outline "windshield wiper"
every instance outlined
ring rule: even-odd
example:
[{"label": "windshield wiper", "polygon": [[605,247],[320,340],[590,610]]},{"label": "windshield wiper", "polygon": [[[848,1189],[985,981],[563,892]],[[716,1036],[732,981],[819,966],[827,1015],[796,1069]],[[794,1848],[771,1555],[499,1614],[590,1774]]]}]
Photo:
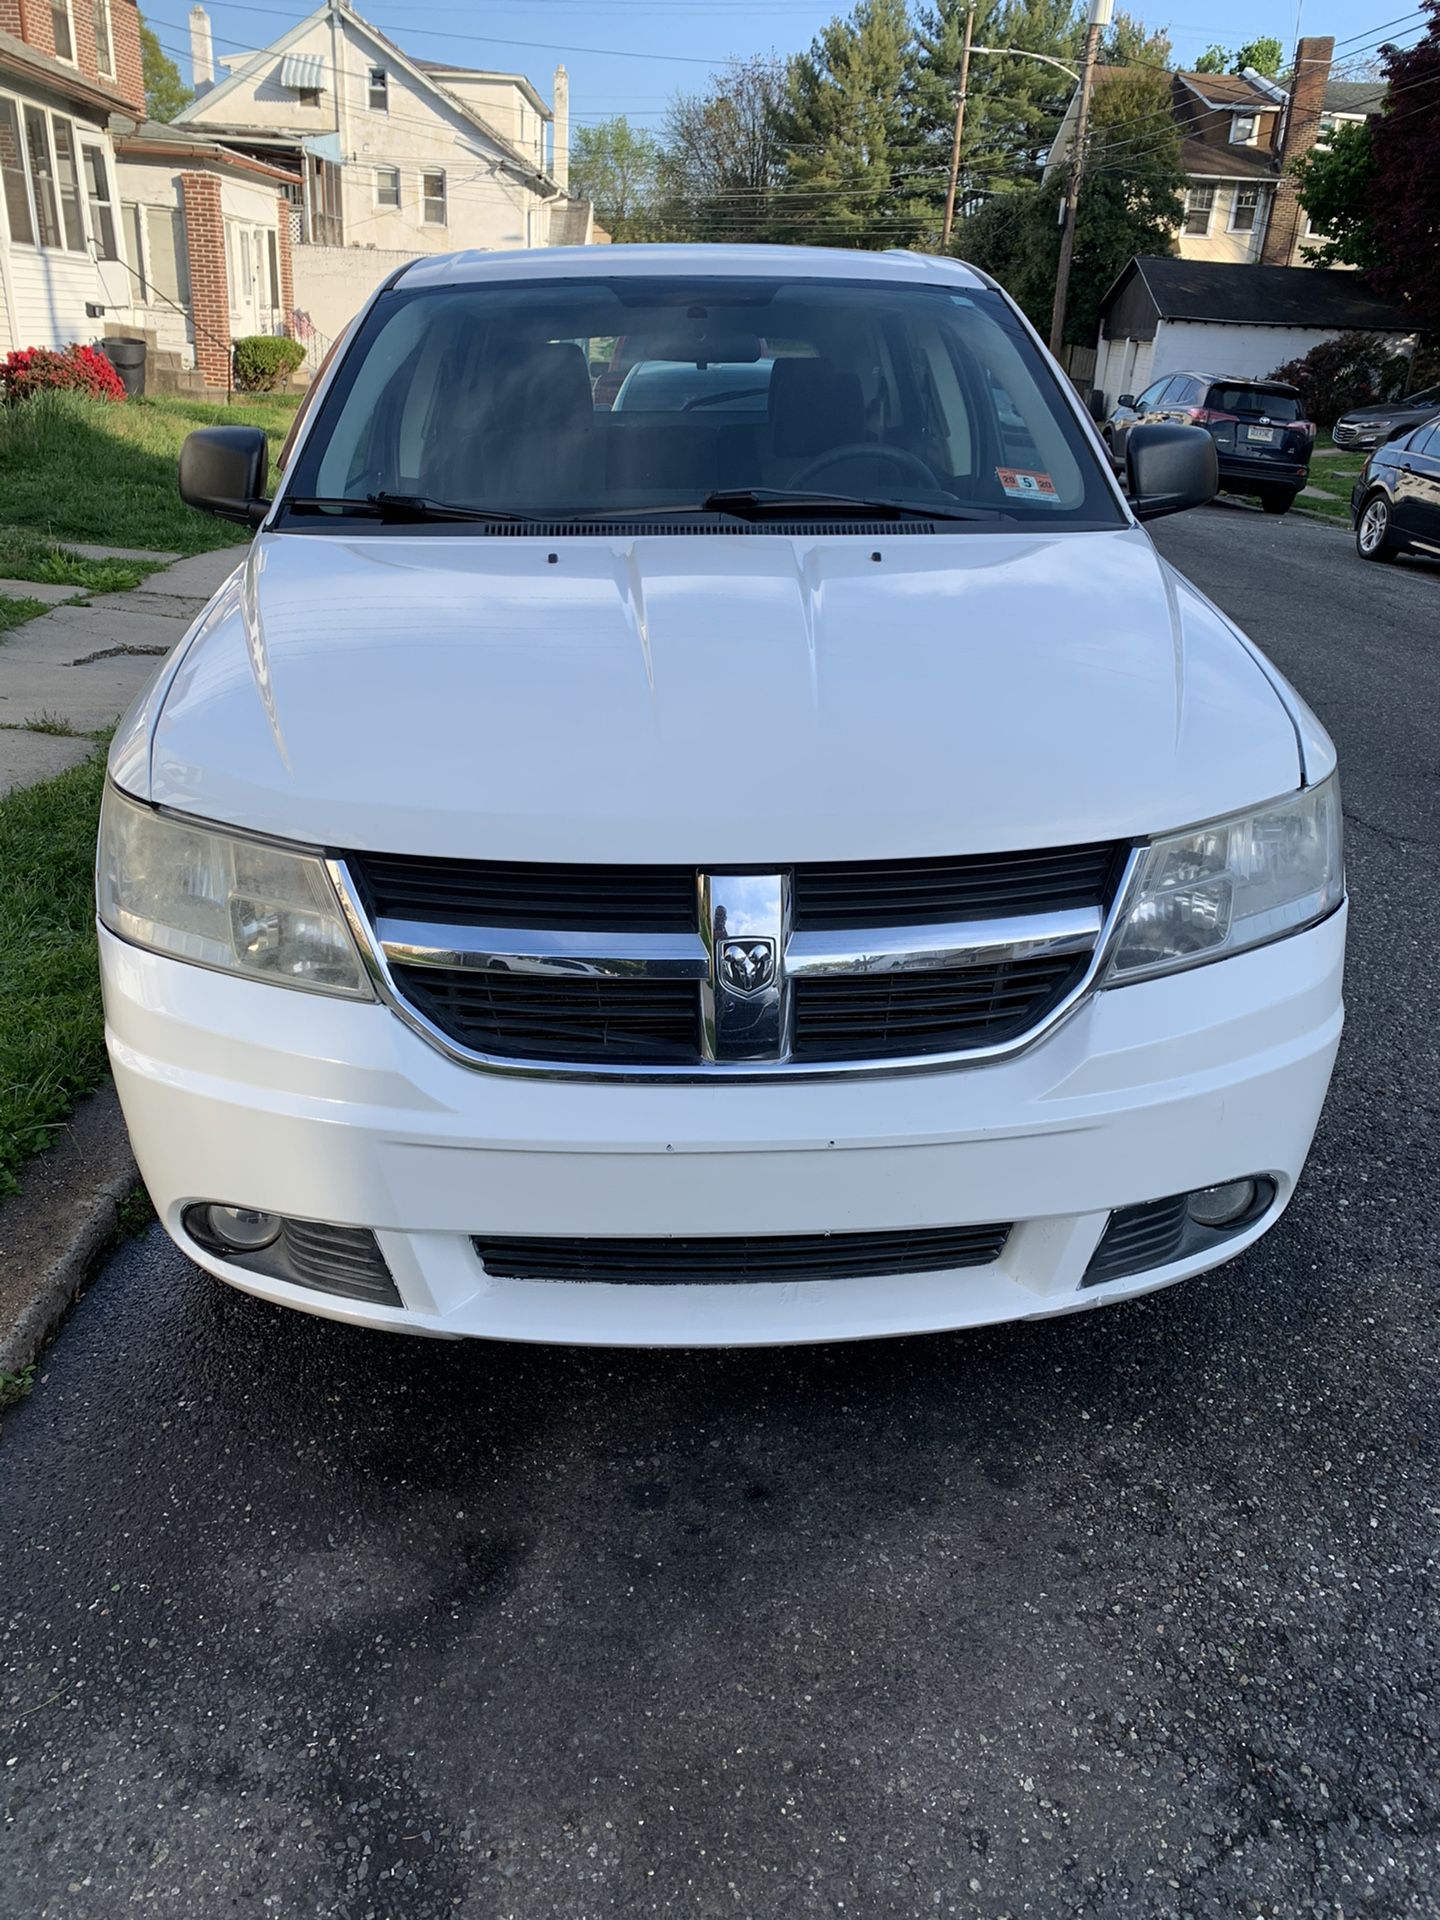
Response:
[{"label": "windshield wiper", "polygon": [[702,509],[733,514],[743,517],[778,517],[819,513],[880,516],[890,518],[939,519],[961,521],[996,521],[1010,517],[995,509],[972,508],[833,493],[763,487],[713,490],[701,502]]},{"label": "windshield wiper", "polygon": [[291,511],[306,513],[336,510],[346,514],[378,519],[383,522],[461,522],[529,524],[533,516],[503,510],[453,505],[421,496],[380,491],[361,499],[342,497],[286,497],[282,504]]}]

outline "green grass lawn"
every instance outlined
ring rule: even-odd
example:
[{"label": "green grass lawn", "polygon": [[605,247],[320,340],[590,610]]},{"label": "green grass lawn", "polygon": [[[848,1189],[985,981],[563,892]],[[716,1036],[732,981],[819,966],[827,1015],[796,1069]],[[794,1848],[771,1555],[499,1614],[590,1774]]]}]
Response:
[{"label": "green grass lawn", "polygon": [[1343,526],[1350,524],[1350,494],[1366,458],[1362,452],[1317,449],[1311,461],[1310,484],[1337,496],[1334,500],[1304,496],[1299,504],[1309,511],[1319,513]]},{"label": "green grass lawn", "polygon": [[[245,542],[245,530],[189,509],[180,501],[176,484],[178,454],[185,435],[195,427],[211,424],[253,424],[266,429],[274,460],[298,405],[293,397],[249,396],[231,406],[183,397],[139,398],[116,404],[69,393],[48,393],[0,411],[0,526],[47,537],[189,553]],[[75,581],[99,591],[106,589],[90,581]]]},{"label": "green grass lawn", "polygon": [[15,1171],[23,1160],[46,1145],[75,1099],[100,1083],[106,1068],[93,916],[93,861],[99,802],[104,776],[104,749],[72,771],[0,797],[0,1195],[15,1189]]}]

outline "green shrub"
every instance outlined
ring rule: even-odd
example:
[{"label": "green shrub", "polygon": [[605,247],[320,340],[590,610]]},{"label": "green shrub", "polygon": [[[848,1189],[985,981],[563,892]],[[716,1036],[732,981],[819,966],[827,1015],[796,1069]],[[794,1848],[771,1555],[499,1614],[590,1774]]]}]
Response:
[{"label": "green shrub", "polygon": [[306,350],[302,343],[283,336],[246,336],[235,341],[233,350],[235,383],[242,391],[269,392],[280,386],[298,369],[305,357]]}]

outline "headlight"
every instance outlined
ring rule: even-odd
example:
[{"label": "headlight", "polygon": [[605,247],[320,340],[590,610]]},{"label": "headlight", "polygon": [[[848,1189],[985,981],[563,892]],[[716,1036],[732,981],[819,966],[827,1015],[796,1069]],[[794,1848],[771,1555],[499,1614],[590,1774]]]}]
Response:
[{"label": "headlight", "polygon": [[102,807],[97,866],[97,905],[102,924],[129,942],[185,961],[315,992],[372,998],[364,967],[321,859],[159,813],[107,787]]},{"label": "headlight", "polygon": [[1258,809],[1152,843],[1124,916],[1105,981],[1108,985],[1182,969],[1262,944],[1315,923],[1338,905],[1343,895],[1341,812],[1337,778],[1332,776],[1320,785]]}]

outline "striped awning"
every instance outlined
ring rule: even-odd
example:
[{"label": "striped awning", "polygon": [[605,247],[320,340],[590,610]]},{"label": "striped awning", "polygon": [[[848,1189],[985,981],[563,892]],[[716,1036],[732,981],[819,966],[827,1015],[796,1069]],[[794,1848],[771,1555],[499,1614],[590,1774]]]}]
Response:
[{"label": "striped awning", "polygon": [[325,82],[325,61],[321,55],[289,54],[283,57],[280,74],[280,83],[284,88],[299,91],[323,90]]}]

